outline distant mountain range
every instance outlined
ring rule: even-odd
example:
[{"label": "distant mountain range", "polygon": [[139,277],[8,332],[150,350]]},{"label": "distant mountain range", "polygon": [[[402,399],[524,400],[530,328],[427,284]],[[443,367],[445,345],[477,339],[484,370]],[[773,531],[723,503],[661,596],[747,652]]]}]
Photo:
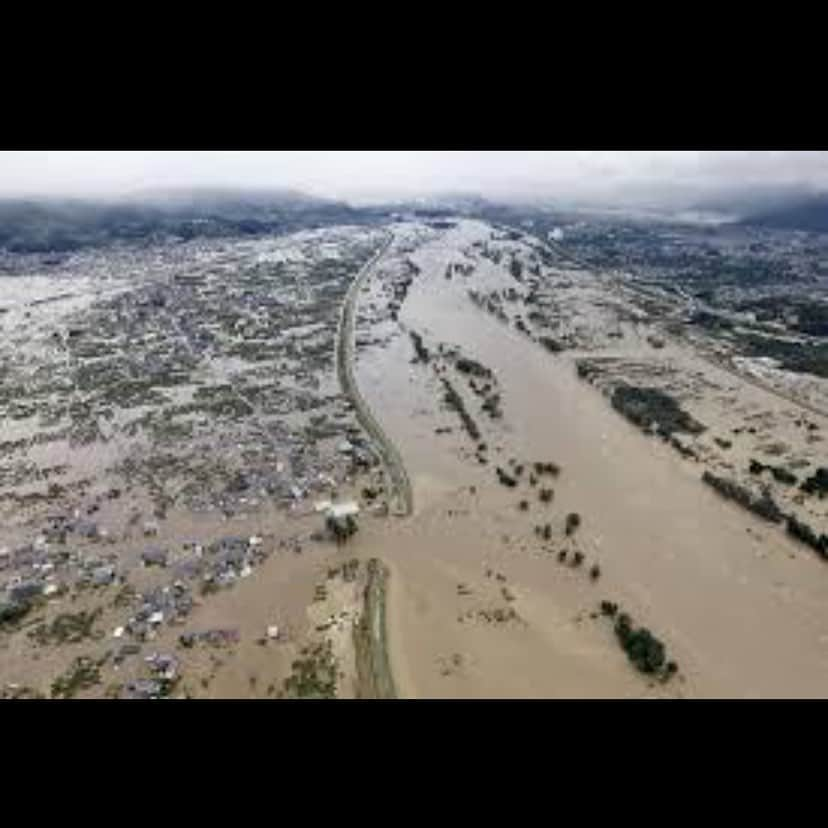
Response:
[{"label": "distant mountain range", "polygon": [[788,202],[770,209],[755,212],[743,220],[743,224],[770,228],[807,231],[823,233],[828,232],[828,195],[818,195]]},{"label": "distant mountain range", "polygon": [[146,243],[171,238],[185,240],[196,238],[289,232],[294,229],[340,223],[355,223],[367,219],[365,211],[356,210],[345,203],[322,199],[290,191],[222,190],[213,189],[143,192],[115,200],[55,199],[0,199],[0,249],[21,253],[58,253],[121,242]]},{"label": "distant mountain range", "polygon": [[424,217],[459,214],[508,223],[534,218],[550,221],[555,217],[591,215],[595,218],[687,221],[702,222],[701,216],[715,216],[715,221],[732,220],[749,226],[828,232],[828,195],[815,195],[796,188],[754,188],[722,193],[682,205],[674,204],[649,211],[622,203],[593,208],[592,212],[543,199],[494,201],[473,193],[446,193],[360,207],[291,190],[211,189],[140,191],[118,199],[0,198],[0,250],[21,253],[62,253],[119,243],[146,244],[162,241],[287,233],[300,229],[341,224],[360,224],[390,217],[395,211]]},{"label": "distant mountain range", "polygon": [[323,205],[343,205],[335,200],[313,196],[297,190],[285,189],[214,188],[161,189],[137,191],[118,199],[113,203],[153,206],[161,210],[181,210],[192,209],[200,212],[212,209],[224,211],[234,207],[246,210],[271,210],[275,208],[286,208],[292,210]]},{"label": "distant mountain range", "polygon": [[539,211],[564,217],[590,216],[596,219],[670,222],[713,225],[731,223],[772,228],[818,232],[828,232],[828,194],[817,193],[802,186],[803,185],[762,185],[731,186],[703,196],[695,195],[692,187],[668,189],[660,197],[656,194],[652,195],[649,202],[641,196],[638,201],[628,196],[615,202],[611,199],[589,201],[572,199],[568,202],[560,199],[534,198],[519,198],[494,201],[473,194],[443,194],[419,203],[498,220],[505,220],[516,215]]}]

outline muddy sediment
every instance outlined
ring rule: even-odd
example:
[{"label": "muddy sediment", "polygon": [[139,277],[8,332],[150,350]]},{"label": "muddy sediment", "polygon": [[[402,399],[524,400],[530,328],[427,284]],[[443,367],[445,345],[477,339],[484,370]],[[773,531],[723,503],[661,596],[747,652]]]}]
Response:
[{"label": "muddy sediment", "polygon": [[[420,695],[575,695],[821,696],[828,685],[828,672],[821,655],[827,633],[816,610],[828,596],[818,557],[786,536],[785,527],[765,526],[749,513],[723,502],[700,481],[704,468],[723,477],[727,466],[737,469],[740,485],[769,486],[782,507],[807,514],[820,532],[815,496],[806,496],[772,478],[750,481],[750,453],[770,444],[777,433],[793,457],[813,461],[810,434],[789,404],[713,371],[683,345],[656,335],[643,314],[589,276],[552,255],[534,258],[532,247],[512,238],[495,239],[489,226],[468,222],[410,254],[421,270],[399,312],[400,324],[424,337],[430,352],[454,348],[496,373],[504,403],[502,420],[476,419],[491,465],[479,465],[465,433],[453,426],[442,407],[440,376],[416,366],[401,370],[400,356],[410,361],[410,341],[365,353],[357,364],[360,384],[408,468],[419,506],[415,520],[383,544],[400,580],[403,608],[395,608],[390,643]],[[616,642],[591,625],[597,597],[620,602],[643,627],[656,630],[681,668],[681,679],[656,688],[632,680],[612,654]],[[616,376],[603,395],[577,376],[576,361],[585,357],[617,359],[619,383],[656,390],[642,399],[679,446],[642,433],[645,413],[629,424],[609,403]],[[506,573],[517,599],[511,606],[528,625],[485,630],[465,622],[470,595],[456,593],[457,582],[485,595],[483,571],[492,566]],[[542,504],[525,476],[515,489],[499,486],[493,468],[499,467],[515,478],[508,460],[553,461],[563,469],[551,504]],[[483,295],[514,296],[499,303],[510,325],[469,299],[469,288]],[[445,279],[446,266],[463,255],[475,263],[472,277]],[[565,537],[565,515],[578,512],[584,520],[574,539]],[[546,311],[530,322],[524,304],[528,296]],[[539,338],[548,335],[569,345],[551,354]],[[508,266],[513,255],[525,259],[519,283]],[[571,562],[577,551],[584,557],[580,568],[557,564],[559,553]],[[778,412],[760,427],[749,419],[766,409]],[[522,665],[524,679],[506,677],[505,664]],[[552,523],[548,544],[534,533],[538,524]],[[475,612],[495,613],[499,607],[482,605]],[[597,565],[601,574],[596,583],[587,574]],[[784,663],[766,657],[770,645]],[[513,324],[519,314],[526,331]]]},{"label": "muddy sediment", "polygon": [[[617,281],[586,270],[517,231],[460,219],[435,226],[401,221],[388,234],[331,231],[278,243],[240,243],[167,264],[163,274],[71,305],[71,320],[48,345],[61,298],[28,310],[47,314],[30,351],[4,366],[2,406],[10,424],[2,442],[2,501],[10,525],[0,548],[4,592],[1,660],[8,696],[478,698],[820,697],[828,690],[824,512],[820,449],[825,419],[709,363],[652,317],[656,309]],[[360,504],[359,531],[341,547],[332,542],[316,504],[351,500]],[[619,606],[632,621],[615,630],[601,612]],[[4,325],[20,340],[26,317],[13,309]],[[760,521],[743,504],[751,505],[787,521]],[[728,501],[701,481],[716,480]],[[385,503],[403,520],[385,520]]]}]

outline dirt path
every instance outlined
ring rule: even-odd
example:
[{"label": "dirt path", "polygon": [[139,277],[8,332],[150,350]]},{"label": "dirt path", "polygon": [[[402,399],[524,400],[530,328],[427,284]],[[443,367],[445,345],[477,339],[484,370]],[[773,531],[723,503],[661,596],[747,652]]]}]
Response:
[{"label": "dirt path", "polygon": [[358,694],[360,698],[385,700],[397,698],[397,694],[389,660],[386,619],[387,585],[389,578],[388,569],[378,560],[372,559],[367,562],[367,581],[364,592],[362,618],[354,633],[354,639],[358,680]]}]

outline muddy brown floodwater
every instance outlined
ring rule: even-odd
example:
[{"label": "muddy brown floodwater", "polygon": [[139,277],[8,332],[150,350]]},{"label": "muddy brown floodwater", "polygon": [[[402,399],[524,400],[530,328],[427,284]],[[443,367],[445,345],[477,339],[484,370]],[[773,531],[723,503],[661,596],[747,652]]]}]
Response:
[{"label": "muddy brown floodwater", "polygon": [[[822,697],[828,689],[828,572],[816,556],[719,498],[700,483],[698,471],[681,463],[668,445],[647,438],[613,411],[601,394],[578,379],[573,355],[548,353],[530,339],[476,307],[468,298],[468,288],[510,287],[509,271],[477,257],[475,273],[466,278],[444,276],[451,262],[464,262],[472,244],[492,237],[489,225],[464,222],[409,254],[420,270],[398,315],[403,334],[359,357],[356,374],[364,396],[401,454],[414,487],[415,515],[403,523],[376,524],[361,541],[364,552],[381,558],[390,565],[389,630],[392,664],[400,695],[414,697],[559,696]],[[663,685],[636,674],[615,641],[610,623],[595,612],[603,599],[617,601],[638,622],[656,632],[680,666],[679,677]],[[487,420],[465,377],[456,372],[436,373],[433,365],[412,363],[414,352],[406,331],[418,331],[429,348],[454,347],[491,369],[501,388],[503,420]],[[539,503],[536,490],[524,482],[514,491],[498,485],[495,469],[512,459],[525,464],[552,460],[562,468],[551,505]],[[441,404],[440,376],[450,377],[480,427],[489,462],[482,464],[455,414]],[[587,566],[599,564],[602,576],[594,583],[582,569],[559,564],[557,554],[581,550]],[[581,515],[583,525],[574,538],[565,538],[563,520],[570,511]],[[552,523],[552,543],[542,544],[534,534],[536,524]],[[509,610],[504,623],[487,622],[498,607]],[[522,498],[529,500],[527,512],[516,507]]]},{"label": "muddy brown floodwater", "polygon": [[[828,532],[825,502],[799,485],[818,476],[828,419],[704,359],[696,343],[671,332],[622,281],[579,269],[522,234],[466,220],[428,223],[398,222],[386,229],[338,228],[274,239],[188,246],[75,260],[59,280],[20,282],[1,307],[4,433],[0,499],[5,525],[0,554],[6,626],[0,629],[0,696],[279,697],[527,698],[824,697],[828,691],[828,569],[818,553],[720,496],[701,480],[704,470],[769,497],[820,535]],[[680,451],[625,419],[607,399],[621,384],[654,397],[677,419],[707,426],[681,435]],[[611,604],[658,637],[675,669],[655,678],[635,670],[615,635]],[[326,502],[359,503],[358,533],[339,546],[325,529]],[[4,598],[31,590],[38,597],[20,618],[21,601]]]}]

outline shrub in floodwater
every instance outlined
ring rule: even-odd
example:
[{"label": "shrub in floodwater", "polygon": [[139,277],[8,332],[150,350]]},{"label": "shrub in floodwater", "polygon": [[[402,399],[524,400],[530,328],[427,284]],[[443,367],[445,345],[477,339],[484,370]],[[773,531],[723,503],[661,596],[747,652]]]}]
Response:
[{"label": "shrub in floodwater", "polygon": [[828,560],[828,535],[823,534],[819,535],[808,525],[800,521],[793,515],[787,516],[787,530],[788,534],[800,542],[808,546],[819,554],[824,560]]},{"label": "shrub in floodwater", "polygon": [[496,471],[500,483],[505,486],[509,488],[515,488],[518,482],[501,468],[499,466]]},{"label": "shrub in floodwater", "polygon": [[828,493],[828,468],[823,467],[818,469],[815,473],[801,484],[800,489],[807,494],[816,495],[821,499],[825,498]]},{"label": "shrub in floodwater", "polygon": [[631,662],[640,672],[648,674],[656,673],[666,665],[666,651],[664,645],[647,628],[633,629],[631,620],[628,615],[622,614],[617,620],[615,628],[616,635]]}]

